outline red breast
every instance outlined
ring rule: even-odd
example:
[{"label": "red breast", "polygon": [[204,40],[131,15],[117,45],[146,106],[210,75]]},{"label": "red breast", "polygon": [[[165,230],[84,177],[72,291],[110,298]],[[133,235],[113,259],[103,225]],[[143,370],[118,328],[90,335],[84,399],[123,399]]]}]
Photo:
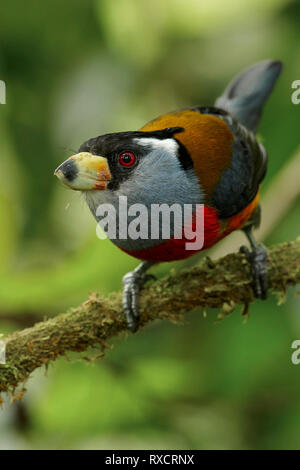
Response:
[{"label": "red breast", "polygon": [[[204,206],[204,243],[201,249],[193,250],[186,250],[186,244],[192,241],[183,235],[191,229],[186,230],[182,230],[182,238],[171,238],[153,247],[147,249],[134,251],[130,250],[122,250],[136,258],[147,261],[160,262],[175,261],[185,259],[200,251],[210,248],[223,238],[235,230],[242,227],[251,216],[258,204],[259,200],[259,192],[256,196],[240,213],[225,220],[219,219],[217,210],[210,206]],[[196,214],[194,214],[192,225],[192,230],[195,231],[196,225],[195,226]]]}]

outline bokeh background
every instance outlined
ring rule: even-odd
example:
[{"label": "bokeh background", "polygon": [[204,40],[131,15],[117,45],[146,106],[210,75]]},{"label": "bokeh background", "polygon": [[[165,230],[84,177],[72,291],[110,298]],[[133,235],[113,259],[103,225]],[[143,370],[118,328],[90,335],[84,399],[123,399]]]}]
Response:
[{"label": "bokeh background", "polygon": [[[26,1],[10,0],[1,6],[0,31],[0,77],[7,85],[6,105],[0,105],[0,331],[4,335],[83,302],[91,290],[106,293],[119,289],[122,275],[136,265],[136,261],[118,250],[110,242],[96,239],[95,223],[80,196],[62,187],[53,175],[53,170],[87,138],[108,132],[136,129],[159,114],[189,105],[212,104],[233,75],[253,63],[266,58],[282,59],[286,67],[266,108],[259,132],[270,154],[268,175],[263,186],[263,197],[269,194],[269,204],[264,216],[276,219],[261,236],[267,244],[295,239],[299,234],[299,125],[300,107],[291,103],[291,83],[300,78],[300,2],[285,0],[118,0]],[[21,402],[10,404],[8,399],[0,412],[0,449],[35,448],[102,448],[271,449],[300,447],[300,367],[291,363],[291,342],[300,338],[300,301],[291,289],[287,301],[279,307],[274,296],[265,302],[258,301],[251,305],[251,317],[245,322],[238,310],[221,321],[217,321],[218,311],[208,311],[206,319],[198,312],[187,314],[185,326],[158,323],[137,334],[114,341],[114,347],[102,361],[87,363],[72,355],[33,375],[26,385],[28,390]],[[211,256],[237,248],[233,240]],[[156,269],[158,276],[168,273],[170,265],[165,264]],[[185,263],[174,263],[172,267],[179,270]],[[280,177],[290,168],[283,185]]]}]

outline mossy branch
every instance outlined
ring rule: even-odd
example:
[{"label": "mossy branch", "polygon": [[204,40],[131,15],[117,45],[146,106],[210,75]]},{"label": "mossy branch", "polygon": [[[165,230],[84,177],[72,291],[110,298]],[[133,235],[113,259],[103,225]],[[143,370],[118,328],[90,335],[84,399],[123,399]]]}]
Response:
[{"label": "mossy branch", "polygon": [[[3,339],[6,344],[6,364],[0,364],[0,392],[14,392],[17,386],[24,383],[35,369],[48,364],[69,351],[83,351],[90,347],[99,346],[103,349],[107,346],[105,341],[127,330],[122,312],[121,293],[115,293],[104,299],[93,293],[88,300],[78,307],[21,331],[17,331]],[[216,261],[206,258],[200,267],[195,267],[153,282],[142,290],[140,299],[141,327],[158,319],[181,320],[182,314],[198,307],[206,308],[211,307],[222,309],[224,314],[228,314],[238,305],[247,305],[254,300],[251,284],[250,267],[244,255],[238,253],[228,255]],[[300,238],[295,241],[281,244],[271,248],[269,252],[268,275],[271,289],[281,293],[285,292],[287,286],[300,283]]]}]

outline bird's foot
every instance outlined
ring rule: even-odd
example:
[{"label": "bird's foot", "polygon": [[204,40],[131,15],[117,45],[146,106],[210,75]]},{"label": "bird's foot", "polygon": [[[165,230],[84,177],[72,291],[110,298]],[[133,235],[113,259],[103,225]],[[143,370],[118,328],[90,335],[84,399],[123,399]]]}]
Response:
[{"label": "bird's foot", "polygon": [[267,259],[268,253],[266,249],[263,245],[259,243],[250,251],[246,246],[242,246],[239,251],[246,255],[248,261],[251,265],[251,269],[253,280],[253,288],[255,297],[263,299],[267,298],[268,285],[267,266]]},{"label": "bird's foot", "polygon": [[124,288],[123,289],[123,310],[125,314],[127,323],[128,329],[135,333],[138,327],[138,321],[139,315],[138,306],[139,292],[143,286],[148,280],[152,279],[156,279],[154,275],[145,273],[145,271],[141,269],[141,265],[132,272],[128,272],[122,279]]}]

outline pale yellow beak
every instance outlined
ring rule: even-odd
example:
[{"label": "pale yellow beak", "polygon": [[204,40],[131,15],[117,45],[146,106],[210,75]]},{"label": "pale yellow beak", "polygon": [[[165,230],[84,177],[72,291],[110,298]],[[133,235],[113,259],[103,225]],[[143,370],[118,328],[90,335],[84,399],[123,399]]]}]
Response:
[{"label": "pale yellow beak", "polygon": [[108,164],[107,159],[101,156],[95,156],[88,152],[82,152],[72,156],[64,162],[55,170],[54,174],[67,186],[72,189],[84,191],[89,190],[105,190],[107,186],[107,182],[111,179],[111,175]]}]

